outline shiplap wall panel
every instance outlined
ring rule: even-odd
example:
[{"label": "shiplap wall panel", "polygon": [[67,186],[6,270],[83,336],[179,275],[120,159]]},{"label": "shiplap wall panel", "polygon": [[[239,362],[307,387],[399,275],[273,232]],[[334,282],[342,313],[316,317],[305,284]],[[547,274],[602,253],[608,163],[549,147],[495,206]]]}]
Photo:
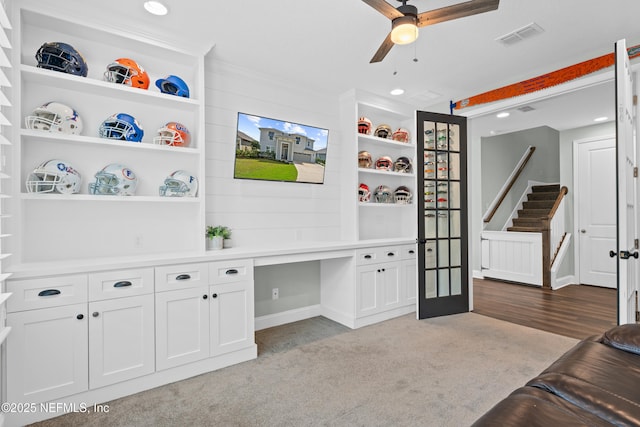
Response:
[{"label": "shiplap wall panel", "polygon": [[[206,66],[206,109],[206,212],[207,224],[229,226],[233,232],[234,246],[238,247],[312,241],[341,240],[341,209],[340,205],[341,179],[340,161],[341,143],[338,99],[289,82],[283,82],[271,76],[225,64],[216,63],[209,54]],[[327,160],[324,184],[317,184],[239,180],[233,178],[237,116],[239,112],[329,129]]]}]

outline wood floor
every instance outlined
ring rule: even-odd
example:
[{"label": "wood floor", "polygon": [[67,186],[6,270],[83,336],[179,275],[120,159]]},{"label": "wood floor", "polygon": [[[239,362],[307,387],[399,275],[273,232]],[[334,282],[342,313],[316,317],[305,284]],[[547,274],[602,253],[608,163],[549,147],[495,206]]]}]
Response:
[{"label": "wood floor", "polygon": [[485,279],[474,279],[474,312],[494,318],[578,339],[582,339],[602,333],[617,324],[617,290],[584,285],[569,285],[554,291],[535,287]]}]

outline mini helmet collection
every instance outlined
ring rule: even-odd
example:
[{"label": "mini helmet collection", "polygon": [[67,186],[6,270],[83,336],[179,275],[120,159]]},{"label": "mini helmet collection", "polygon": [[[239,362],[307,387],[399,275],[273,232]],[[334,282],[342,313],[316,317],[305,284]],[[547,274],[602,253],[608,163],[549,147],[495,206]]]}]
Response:
[{"label": "mini helmet collection", "polygon": [[358,118],[358,133],[363,134],[370,135],[372,131],[372,122],[366,117],[363,116]]},{"label": "mini helmet collection", "polygon": [[196,197],[198,186],[198,181],[196,177],[185,170],[177,170],[172,173],[164,180],[164,184],[159,187],[159,195],[167,197]]},{"label": "mini helmet collection", "polygon": [[371,193],[368,185],[364,184],[365,183],[360,183],[359,185],[358,194],[358,198],[359,202],[369,202],[371,198]]},{"label": "mini helmet collection", "polygon": [[42,45],[36,53],[35,57],[37,61],[37,67],[66,73],[79,76],[86,77],[88,73],[88,67],[82,55],[72,46],[66,43],[56,42],[47,42]]},{"label": "mini helmet collection", "polygon": [[191,139],[190,133],[187,127],[180,123],[176,122],[169,122],[157,131],[157,136],[153,140],[154,144],[176,146],[189,146]]},{"label": "mini helmet collection", "polygon": [[150,82],[149,76],[142,66],[138,64],[135,60],[128,58],[118,58],[107,66],[104,75],[104,79],[110,82],[143,89],[148,89]]},{"label": "mini helmet collection", "polygon": [[394,164],[392,160],[389,156],[381,156],[376,160],[375,165],[375,169],[379,170],[383,170],[392,171],[394,166]]},{"label": "mini helmet collection", "polygon": [[25,117],[25,125],[27,129],[32,129],[46,131],[53,133],[59,133],[79,135],[83,129],[83,122],[76,110],[62,103],[52,101],[34,109],[31,115]]},{"label": "mini helmet collection", "polygon": [[71,194],[80,192],[81,178],[81,174],[65,161],[57,159],[53,159],[41,163],[29,174],[25,182],[28,193],[48,193]]},{"label": "mini helmet collection", "polygon": [[374,136],[386,139],[391,137],[391,128],[389,125],[385,124],[381,124],[376,127],[376,128],[374,132]]},{"label": "mini helmet collection", "polygon": [[173,75],[169,75],[163,79],[158,79],[155,83],[162,93],[188,98],[190,97],[189,88],[184,80],[177,76]]},{"label": "mini helmet collection", "polygon": [[372,157],[370,153],[366,151],[360,151],[358,154],[358,166],[361,168],[371,168],[372,164]]},{"label": "mini helmet collection", "polygon": [[135,195],[138,181],[136,175],[131,169],[124,165],[117,163],[113,163],[107,165],[95,174],[95,181],[89,184],[89,194],[100,195],[129,196]]},{"label": "mini helmet collection", "polygon": [[99,128],[99,137],[134,142],[141,142],[144,134],[142,127],[138,121],[131,115],[124,113],[118,113],[112,115],[103,121]]}]

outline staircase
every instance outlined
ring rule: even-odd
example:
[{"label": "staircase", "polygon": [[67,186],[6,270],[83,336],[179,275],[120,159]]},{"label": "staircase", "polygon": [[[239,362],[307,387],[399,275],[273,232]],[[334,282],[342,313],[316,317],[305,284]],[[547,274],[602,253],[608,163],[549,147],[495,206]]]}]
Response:
[{"label": "staircase", "polygon": [[527,196],[527,201],[523,201],[523,208],[517,211],[518,216],[512,220],[512,226],[507,227],[507,231],[528,232],[542,232],[544,228],[543,225],[543,220],[548,218],[550,211],[553,207],[560,193],[560,184],[555,185],[543,185],[533,186],[531,191]]}]

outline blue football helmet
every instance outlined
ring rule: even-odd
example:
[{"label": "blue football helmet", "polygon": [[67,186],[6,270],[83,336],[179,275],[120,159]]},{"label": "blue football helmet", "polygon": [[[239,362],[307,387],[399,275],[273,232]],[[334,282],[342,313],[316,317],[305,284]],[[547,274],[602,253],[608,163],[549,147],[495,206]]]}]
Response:
[{"label": "blue football helmet", "polygon": [[174,75],[170,75],[165,78],[156,80],[155,84],[160,90],[163,93],[189,98],[189,89],[186,83],[179,77]]},{"label": "blue football helmet", "polygon": [[35,56],[38,63],[37,67],[63,72],[70,74],[86,77],[88,73],[88,67],[82,55],[74,48],[69,44],[57,42],[46,42],[38,50]]},{"label": "blue football helmet", "polygon": [[124,113],[117,113],[106,119],[99,127],[99,136],[103,138],[107,138],[120,140],[124,140],[132,142],[141,142],[144,134],[142,127],[138,121],[131,115]]}]

